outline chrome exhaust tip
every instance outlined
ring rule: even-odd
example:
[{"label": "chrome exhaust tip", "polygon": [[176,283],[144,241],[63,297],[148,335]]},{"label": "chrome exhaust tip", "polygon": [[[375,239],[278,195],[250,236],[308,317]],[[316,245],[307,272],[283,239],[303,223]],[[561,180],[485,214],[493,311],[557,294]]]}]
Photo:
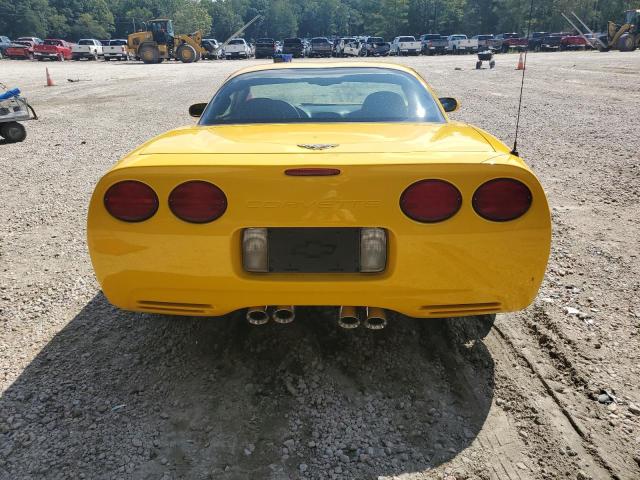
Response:
[{"label": "chrome exhaust tip", "polygon": [[292,322],[295,318],[295,310],[293,306],[276,306],[274,311],[272,315],[272,319],[277,323],[282,324],[287,324]]},{"label": "chrome exhaust tip", "polygon": [[258,307],[251,307],[247,309],[246,318],[250,324],[255,325],[263,325],[269,322],[269,317],[267,311],[267,306],[260,306]]},{"label": "chrome exhaust tip", "polygon": [[353,329],[358,328],[361,322],[357,311],[357,307],[349,306],[341,306],[340,309],[338,321],[338,325],[343,328],[348,329]]},{"label": "chrome exhaust tip", "polygon": [[368,329],[375,330],[380,330],[385,328],[387,324],[387,320],[386,313],[383,309],[375,307],[367,307],[366,312],[366,318],[364,322],[364,326]]}]

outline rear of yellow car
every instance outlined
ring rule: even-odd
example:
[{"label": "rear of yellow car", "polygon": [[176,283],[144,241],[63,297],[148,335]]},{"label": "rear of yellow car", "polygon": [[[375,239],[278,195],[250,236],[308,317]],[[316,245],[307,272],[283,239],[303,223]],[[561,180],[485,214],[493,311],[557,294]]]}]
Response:
[{"label": "rear of yellow car", "polygon": [[537,179],[524,163],[486,133],[461,124],[446,123],[442,125],[353,124],[346,127],[322,125],[275,125],[196,127],[173,131],[140,148],[106,174],[96,187],[89,210],[88,227],[89,247],[96,274],[109,301],[122,309],[170,314],[211,316],[253,306],[303,306],[308,305],[359,306],[392,310],[414,317],[451,317],[520,310],[533,302],[544,274],[550,247],[550,215],[545,195]]}]

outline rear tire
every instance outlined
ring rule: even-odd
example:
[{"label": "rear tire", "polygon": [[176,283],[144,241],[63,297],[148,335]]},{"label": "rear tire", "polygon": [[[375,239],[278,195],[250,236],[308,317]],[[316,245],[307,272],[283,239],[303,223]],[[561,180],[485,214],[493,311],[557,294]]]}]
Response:
[{"label": "rear tire", "polygon": [[21,142],[25,140],[27,135],[24,126],[19,123],[15,122],[8,122],[0,124],[0,136],[6,139],[7,143],[14,143]]},{"label": "rear tire", "polygon": [[197,61],[197,53],[195,49],[191,45],[187,44],[182,44],[177,50],[176,54],[176,58],[183,63],[192,63]]},{"label": "rear tire", "polygon": [[158,48],[154,45],[147,44],[143,44],[138,51],[138,55],[142,60],[146,64],[155,64],[159,63],[160,55]]},{"label": "rear tire", "polygon": [[635,50],[634,39],[632,35],[626,34],[624,34],[619,38],[618,43],[618,49],[622,52],[629,52]]}]

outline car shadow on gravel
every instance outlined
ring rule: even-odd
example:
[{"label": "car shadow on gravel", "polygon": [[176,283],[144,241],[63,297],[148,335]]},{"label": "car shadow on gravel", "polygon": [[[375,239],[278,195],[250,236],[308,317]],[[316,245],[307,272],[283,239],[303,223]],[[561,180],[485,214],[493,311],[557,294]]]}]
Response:
[{"label": "car shadow on gravel", "polygon": [[464,344],[446,322],[393,318],[383,331],[338,329],[332,309],[300,308],[294,324],[250,327],[239,313],[216,319],[183,318],[130,313],[114,309],[100,293],[45,347],[0,398],[0,478],[110,478],[284,478],[372,478],[429,470],[459,455],[476,438],[489,411],[493,396],[494,362],[481,340]]}]

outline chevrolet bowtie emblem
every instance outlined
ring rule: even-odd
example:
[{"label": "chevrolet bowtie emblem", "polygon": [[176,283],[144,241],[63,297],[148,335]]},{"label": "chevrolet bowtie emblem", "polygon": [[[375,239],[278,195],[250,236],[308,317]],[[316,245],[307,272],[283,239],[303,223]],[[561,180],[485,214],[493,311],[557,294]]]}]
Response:
[{"label": "chevrolet bowtie emblem", "polygon": [[298,144],[297,146],[301,148],[303,148],[311,150],[324,150],[334,148],[338,146],[338,144]]}]

